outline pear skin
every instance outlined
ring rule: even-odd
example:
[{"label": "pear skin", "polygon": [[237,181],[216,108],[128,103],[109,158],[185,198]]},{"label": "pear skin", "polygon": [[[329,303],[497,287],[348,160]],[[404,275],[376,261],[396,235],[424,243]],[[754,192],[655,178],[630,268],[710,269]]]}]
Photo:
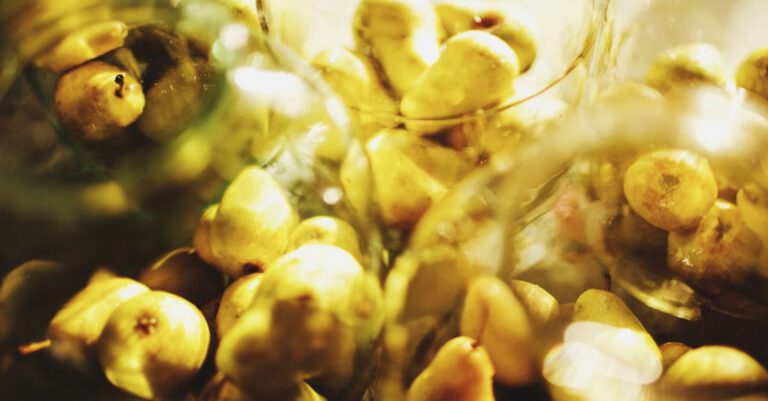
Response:
[{"label": "pear skin", "polygon": [[48,337],[51,341],[51,352],[60,359],[69,361],[74,365],[86,365],[92,359],[96,344],[112,313],[125,302],[139,295],[150,291],[145,285],[129,278],[115,276],[112,272],[102,269],[94,273],[86,287],[76,294],[52,319],[48,328]]},{"label": "pear skin", "polygon": [[701,347],[687,352],[673,363],[662,378],[661,384],[663,388],[675,394],[686,394],[693,399],[697,396],[724,396],[740,394],[766,387],[768,383],[768,373],[765,368],[747,354],[737,349],[731,347],[710,345]]},{"label": "pear skin", "polygon": [[259,272],[246,275],[237,279],[224,291],[216,316],[216,332],[220,340],[223,337],[251,304],[261,283],[264,274]]},{"label": "pear skin", "polygon": [[200,307],[220,295],[224,290],[224,283],[223,276],[215,269],[200,260],[192,248],[179,248],[163,255],[153,262],[140,273],[139,281],[148,286],[152,290],[169,292],[180,296]]},{"label": "pear skin", "polygon": [[504,41],[493,35],[486,32],[473,30],[460,33],[448,39],[439,58],[403,96],[400,109],[404,116],[416,119],[435,119],[460,115],[496,105],[509,98],[514,92],[514,81],[520,71],[519,62],[515,53]]},{"label": "pear skin", "polygon": [[120,134],[121,130],[131,124],[143,113],[145,100],[141,84],[125,70],[100,61],[92,61],[75,68],[62,75],[57,82],[54,97],[54,103],[57,115],[62,126],[75,137],[85,141],[97,142],[112,138]]},{"label": "pear skin", "polygon": [[137,296],[122,304],[111,315],[98,341],[98,359],[107,378],[113,385],[125,391],[146,399],[153,399],[177,394],[186,387],[202,366],[207,354],[210,341],[210,332],[202,313],[192,304],[180,297],[169,293],[158,291],[151,291]]},{"label": "pear skin", "polygon": [[381,66],[392,88],[401,96],[411,88],[428,67],[439,58],[439,43],[443,33],[434,6],[430,0],[361,0],[354,19],[354,30],[358,49],[371,55]]},{"label": "pear skin", "polygon": [[209,235],[209,243],[216,267],[234,279],[250,272],[262,269],[284,252],[288,244],[289,237],[298,223],[298,216],[288,199],[284,191],[268,172],[255,165],[242,170],[224,193],[210,228]]},{"label": "pear skin", "polygon": [[524,307],[508,286],[498,278],[491,276],[475,278],[469,286],[461,316],[460,327],[461,335],[476,339],[489,353],[495,372],[494,378],[497,382],[512,386],[528,385],[537,379],[537,372],[531,352],[533,332]]},{"label": "pear skin", "polygon": [[747,184],[737,192],[737,206],[740,214],[747,227],[761,238],[765,244],[768,239],[768,191],[765,190],[754,184]]},{"label": "pear skin", "polygon": [[433,360],[414,381],[408,390],[406,401],[494,401],[492,384],[494,371],[488,352],[473,339],[468,337],[456,337],[442,346]]},{"label": "pear skin", "polygon": [[336,246],[347,251],[360,262],[362,258],[357,234],[354,228],[348,223],[340,219],[328,216],[316,216],[311,218],[304,220],[298,225],[290,237],[287,252],[297,249],[301,246],[307,244],[324,244]]}]

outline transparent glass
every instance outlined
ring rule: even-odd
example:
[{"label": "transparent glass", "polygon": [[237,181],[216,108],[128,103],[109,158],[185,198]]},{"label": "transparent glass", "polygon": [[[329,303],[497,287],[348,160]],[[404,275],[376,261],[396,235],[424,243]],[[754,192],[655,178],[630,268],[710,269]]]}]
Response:
[{"label": "transparent glass", "polygon": [[[458,335],[458,323],[468,284],[475,277],[492,274],[506,282],[517,278],[540,286],[560,301],[561,323],[534,333],[533,351],[541,368],[554,365],[550,352],[571,336],[578,336],[577,330],[567,330],[574,301],[589,288],[608,289],[623,298],[657,342],[680,341],[693,346],[713,343],[734,345],[765,363],[768,351],[761,342],[768,324],[768,266],[754,248],[747,266],[736,279],[699,280],[668,266],[667,232],[632,220],[624,195],[621,165],[628,165],[640,155],[662,149],[676,149],[700,155],[708,161],[718,182],[720,200],[735,203],[736,193],[747,184],[764,189],[768,187],[764,150],[768,143],[768,110],[762,105],[714,88],[676,91],[667,96],[632,90],[601,96],[593,107],[566,117],[553,126],[539,142],[507,154],[465,178],[444,199],[429,210],[415,228],[405,251],[399,258],[386,283],[388,314],[385,346],[388,364],[385,387],[397,400],[445,342]],[[590,381],[592,373],[600,371],[592,354],[568,362],[576,369],[575,376],[554,378],[542,370],[552,398],[565,400],[576,399],[672,399],[654,384],[659,370],[640,380],[629,374],[609,372],[606,381]],[[557,386],[559,378],[587,392],[571,394]],[[732,252],[725,246],[720,252]]]},{"label": "transparent glass", "polygon": [[618,37],[614,47],[614,79],[621,81],[644,81],[647,73],[653,61],[665,52],[677,46],[700,42],[711,44],[720,52],[725,73],[730,82],[740,64],[753,51],[768,46],[768,29],[761,17],[768,9],[768,4],[758,0],[741,0],[725,2],[714,0],[673,0],[671,1],[653,1],[642,3],[627,1],[617,1],[616,8],[621,15],[617,18],[620,22],[617,33]]},{"label": "transparent glass", "polygon": [[[365,95],[359,95],[360,103],[355,100],[355,94],[339,94],[347,103],[352,120],[353,132],[364,140],[372,167],[374,188],[378,196],[375,206],[383,225],[387,227],[385,246],[390,252],[390,259],[399,253],[407,239],[411,228],[426,207],[408,209],[413,215],[400,219],[387,216],[386,210],[391,209],[382,196],[382,192],[394,190],[385,187],[376,160],[378,156],[369,148],[374,147],[375,137],[385,129],[403,129],[420,137],[424,141],[411,147],[443,148],[446,155],[442,160],[456,160],[451,166],[461,165],[460,171],[448,178],[439,177],[426,166],[434,163],[406,154],[408,161],[416,164],[439,184],[423,192],[430,192],[423,206],[441,197],[435,194],[451,187],[455,178],[460,178],[477,166],[485,164],[503,149],[516,147],[536,136],[537,129],[546,122],[558,118],[569,107],[577,104],[583,99],[591,80],[600,68],[604,42],[602,38],[607,2],[599,0],[549,1],[490,1],[464,2],[476,8],[494,4],[512,6],[529,15],[537,29],[538,54],[531,67],[514,79],[514,93],[489,107],[475,107],[468,112],[448,113],[440,117],[412,118],[400,112],[400,100],[391,87],[392,79],[383,79],[385,74],[375,60],[372,64],[376,75],[388,92],[388,102],[380,101],[367,102]],[[354,21],[360,2],[356,0],[331,1],[262,0],[256,3],[262,24],[272,37],[294,49],[308,61],[330,50],[341,48],[355,51],[369,61],[373,59],[362,47],[356,47]],[[418,187],[425,184],[417,182],[422,171],[416,171],[408,177],[402,176],[402,186]],[[315,63],[320,75],[327,76],[323,66]],[[492,33],[497,28],[492,27],[487,30]],[[413,198],[419,198],[422,194],[416,193]],[[476,21],[484,19],[478,15]]]},{"label": "transparent glass", "polygon": [[[44,338],[51,315],[79,288],[94,269],[104,265],[121,275],[134,277],[153,260],[169,250],[192,244],[193,231],[205,209],[220,200],[228,184],[247,166],[256,165],[266,170],[285,192],[299,219],[328,215],[348,222],[359,236],[362,266],[373,276],[381,272],[378,231],[365,203],[353,200],[341,180],[342,164],[349,154],[361,154],[360,146],[350,134],[347,110],[297,55],[262,35],[254,13],[218,0],[151,1],[143,0],[84,0],[60,2],[44,0],[0,3],[0,116],[0,215],[4,221],[0,234],[5,249],[0,253],[0,276],[31,259],[46,259],[64,263],[73,279],[61,281],[61,289],[47,281],[32,304],[4,304],[0,311],[0,352],[3,356],[1,391],[11,399],[134,399],[109,385],[102,376],[83,378],[39,354],[16,358],[16,346]],[[172,133],[150,136],[140,122],[127,124],[114,140],[92,141],[76,132],[83,127],[64,123],[58,99],[64,77],[95,59],[114,64],[130,73],[135,66],[147,100],[141,117],[150,111],[159,122],[173,125]],[[100,55],[91,55],[54,72],[44,60],[70,35],[117,20],[127,26],[126,41]],[[146,71],[161,75],[190,60],[206,72],[160,88],[183,98],[165,97],[150,103],[151,90],[164,82]],[[24,329],[20,329],[6,311],[22,308]],[[210,361],[198,381],[207,379],[215,368]],[[357,380],[352,391],[363,392],[367,383]],[[125,61],[118,52],[126,50],[137,59]],[[353,188],[361,194],[370,193],[363,182]],[[176,92],[197,84],[198,93]],[[205,382],[196,382],[191,391],[199,390]],[[121,88],[115,75],[115,97]],[[375,366],[367,360],[359,363],[371,369]]]}]

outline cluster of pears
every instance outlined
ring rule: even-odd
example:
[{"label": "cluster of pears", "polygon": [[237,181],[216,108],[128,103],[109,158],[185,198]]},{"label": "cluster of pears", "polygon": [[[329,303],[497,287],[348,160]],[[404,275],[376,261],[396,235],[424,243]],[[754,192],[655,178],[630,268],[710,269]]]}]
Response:
[{"label": "cluster of pears", "polygon": [[[111,384],[122,390],[145,399],[152,399],[175,396],[183,393],[201,369],[207,356],[211,338],[205,317],[195,304],[176,294],[164,290],[177,290],[208,287],[215,290],[216,278],[222,288],[224,283],[214,270],[200,262],[189,249],[182,249],[164,256],[150,266],[142,276],[145,282],[118,276],[106,269],[100,269],[93,273],[86,286],[71,298],[55,315],[48,325],[46,344],[52,357],[81,372],[89,375],[97,364]],[[171,283],[173,274],[188,273],[189,277],[179,276],[178,281]],[[208,297],[213,291],[202,289],[208,293],[188,294]]]},{"label": "cluster of pears", "polygon": [[768,217],[767,195],[761,187],[750,183],[738,188],[720,178],[707,159],[693,151],[678,149],[659,149],[603,163],[595,181],[599,199],[614,204],[620,211],[612,226],[616,235],[611,235],[608,243],[611,252],[629,252],[650,260],[665,260],[668,267],[674,274],[698,288],[717,295],[725,288],[737,286],[752,278],[766,275],[764,259],[768,237],[764,223]]},{"label": "cluster of pears", "polygon": [[494,400],[493,383],[515,387],[531,385],[540,379],[539,347],[545,347],[544,342],[533,340],[537,333],[553,332],[560,324],[560,306],[557,300],[541,287],[524,281],[514,280],[508,283],[492,276],[479,276],[469,283],[459,321],[459,335],[442,345],[430,363],[415,379],[408,389],[407,401],[436,401],[441,400],[470,401]]},{"label": "cluster of pears", "polygon": [[353,389],[354,385],[362,382],[368,368],[373,365],[371,357],[383,323],[383,294],[377,279],[364,270],[358,234],[349,223],[334,217],[316,216],[302,220],[292,206],[288,195],[268,172],[253,165],[243,170],[228,186],[219,203],[208,208],[203,214],[194,235],[194,243],[200,257],[234,280],[222,295],[215,321],[215,330],[220,343],[215,359],[222,378],[213,392],[236,393],[253,400],[302,400],[320,397],[312,389],[336,399],[357,396],[365,388]]},{"label": "cluster of pears", "polygon": [[[711,44],[703,42],[694,42],[676,46],[667,50],[656,58],[649,69],[644,81],[650,86],[662,92],[666,92],[676,86],[689,86],[703,84],[711,84],[724,87],[730,83],[722,57],[718,49]],[[768,49],[756,49],[744,59],[737,69],[735,76],[735,85],[763,98],[768,99],[768,53]]]},{"label": "cluster of pears", "polygon": [[748,399],[763,400],[760,395],[768,382],[768,371],[749,355],[733,347],[708,345],[693,349],[679,342],[668,342],[659,346],[628,307],[618,296],[604,290],[590,289],[583,293],[573,305],[570,319],[561,344],[551,349],[545,358],[543,373],[551,388],[555,400],[592,399],[634,400],[638,399],[701,400],[733,400],[744,395]]},{"label": "cluster of pears", "polygon": [[207,50],[202,46],[159,26],[128,26],[122,21],[111,20],[84,25],[66,35],[48,52],[35,60],[35,65],[58,76],[53,97],[55,110],[60,124],[71,136],[86,143],[96,143],[133,137],[137,132],[156,141],[164,141],[178,134],[200,111],[214,86],[214,71],[207,59]]},{"label": "cluster of pears", "polygon": [[[538,54],[538,29],[534,20],[522,10],[506,1],[445,0],[434,2],[427,0],[362,0],[359,5],[354,20],[355,49],[333,48],[318,54],[311,63],[353,112],[364,140],[372,174],[369,180],[378,196],[379,211],[383,222],[391,227],[409,227],[462,176],[475,164],[484,162],[486,153],[503,146],[504,140],[486,134],[486,129],[456,117],[503,104],[514,94],[516,78],[532,66]],[[516,109],[494,114],[495,122],[488,122],[489,126],[504,125],[496,131],[512,138],[511,132],[525,131],[534,121],[550,117],[562,111],[564,106],[548,104],[535,110]],[[402,187],[411,196],[405,197],[390,188]]]}]

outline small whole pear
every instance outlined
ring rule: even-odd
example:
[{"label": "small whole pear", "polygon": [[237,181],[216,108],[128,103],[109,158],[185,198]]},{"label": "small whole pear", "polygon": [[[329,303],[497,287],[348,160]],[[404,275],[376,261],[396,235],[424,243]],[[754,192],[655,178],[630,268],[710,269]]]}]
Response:
[{"label": "small whole pear", "polygon": [[145,99],[141,84],[125,70],[101,61],[91,61],[66,72],[57,82],[54,97],[54,105],[61,125],[71,134],[78,139],[97,142],[112,138],[120,134],[121,130],[131,124],[142,114],[145,104]]},{"label": "small whole pear", "polygon": [[735,80],[737,85],[768,100],[768,48],[762,48],[752,52],[740,65],[737,70]]},{"label": "small whole pear", "polygon": [[662,92],[666,92],[675,86],[682,85],[690,86],[708,83],[723,86],[726,82],[726,76],[722,58],[719,51],[713,45],[706,43],[691,43],[677,46],[666,51],[654,61],[646,76],[645,80],[648,85]]},{"label": "small whole pear", "polygon": [[488,351],[475,340],[468,337],[456,337],[445,344],[439,349],[434,359],[414,381],[408,390],[406,400],[411,401],[494,401],[493,382],[494,369]]},{"label": "small whole pear", "polygon": [[717,197],[717,182],[707,160],[701,156],[686,150],[662,149],[640,155],[628,168],[624,177],[624,194],[629,204],[636,213],[653,226],[670,231],[691,228],[709,211]]},{"label": "small whole pear", "polygon": [[69,33],[49,51],[41,55],[34,60],[35,65],[54,73],[60,73],[94,59],[106,53],[123,46],[128,32],[128,27],[123,21],[111,20],[86,25]]},{"label": "small whole pear", "polygon": [[216,325],[216,332],[220,340],[223,337],[252,303],[263,278],[263,273],[256,272],[243,276],[234,281],[223,293],[215,319]]},{"label": "small whole pear", "polygon": [[112,313],[98,341],[98,359],[107,379],[115,386],[127,392],[146,399],[176,395],[186,387],[202,366],[207,354],[210,340],[210,332],[202,313],[193,305],[182,298],[170,293],[159,291],[150,291],[135,297],[124,303]]},{"label": "small whole pear", "polygon": [[213,255],[210,246],[210,230],[214,219],[218,210],[218,203],[209,206],[204,210],[195,228],[193,235],[193,244],[198,257],[208,264],[215,266],[216,260]]},{"label": "small whole pear", "polygon": [[154,261],[140,273],[138,280],[153,290],[169,292],[181,296],[199,307],[204,305],[221,294],[224,290],[224,282],[223,277],[216,269],[200,260],[192,248],[179,248],[164,254]]},{"label": "small whole pear", "polygon": [[298,225],[290,237],[287,252],[297,249],[303,245],[308,244],[322,244],[333,245],[345,250],[355,257],[358,261],[362,261],[362,257],[357,234],[354,228],[347,222],[337,218],[329,216],[317,216],[304,220]]}]

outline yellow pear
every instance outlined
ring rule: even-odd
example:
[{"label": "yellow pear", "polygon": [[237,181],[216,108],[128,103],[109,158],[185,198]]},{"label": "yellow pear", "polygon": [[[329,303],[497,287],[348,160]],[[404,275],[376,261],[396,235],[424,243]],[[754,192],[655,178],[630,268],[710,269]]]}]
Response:
[{"label": "yellow pear", "polygon": [[216,327],[216,332],[220,340],[225,334],[248,308],[251,304],[261,283],[264,274],[256,272],[243,276],[234,281],[224,292],[221,299],[215,319]]},{"label": "yellow pear", "polygon": [[[200,394],[200,401],[254,401],[269,400],[256,395],[252,395],[245,393],[219,371],[207,384]],[[280,401],[327,401],[320,395],[310,386],[303,381],[299,380],[291,390],[281,395]]]},{"label": "yellow pear", "polygon": [[392,88],[400,95],[409,90],[429,66],[437,60],[440,52],[439,45],[442,32],[434,6],[430,0],[361,0],[354,19],[354,30],[358,48],[365,53],[370,53],[381,66]]},{"label": "yellow pear", "polygon": [[75,68],[62,75],[57,82],[54,97],[54,103],[57,115],[62,126],[75,137],[87,141],[102,141],[118,135],[122,129],[133,123],[144,112],[145,100],[141,84],[125,70],[100,61],[92,61]]},{"label": "yellow pear", "polygon": [[153,290],[169,292],[180,296],[200,307],[220,295],[224,290],[224,281],[222,276],[217,270],[200,260],[192,248],[179,248],[163,255],[153,262],[140,273],[138,280]]},{"label": "yellow pear", "polygon": [[276,394],[283,391],[290,380],[266,383],[253,378],[262,377],[300,378],[322,377],[337,381],[352,377],[361,351],[368,350],[378,337],[383,321],[383,302],[381,290],[376,279],[363,271],[362,266],[347,252],[335,246],[308,244],[275,260],[266,270],[251,308],[242,315],[224,336],[216,356],[217,367],[248,393]]},{"label": "yellow pear", "polygon": [[461,178],[472,167],[457,152],[403,130],[383,130],[367,142],[366,149],[371,167],[372,176],[380,214],[385,225],[392,226],[409,226],[416,222],[430,205],[442,198],[451,186]]},{"label": "yellow pear", "polygon": [[731,347],[711,345],[694,349],[685,353],[671,365],[662,379],[661,384],[663,389],[674,394],[686,395],[690,399],[706,396],[710,397],[743,394],[749,391],[764,388],[768,383],[768,371],[750,356],[742,351]]},{"label": "yellow pear", "polygon": [[289,237],[298,223],[298,216],[284,191],[268,172],[256,166],[251,166],[242,170],[225,191],[209,230],[209,244],[215,266],[230,276],[236,278],[253,271],[257,271],[262,269],[284,252],[288,244]]},{"label": "yellow pear", "polygon": [[737,85],[750,91],[764,98],[768,99],[768,71],[765,69],[768,64],[768,48],[761,48],[751,53],[740,65],[737,70],[735,79]]},{"label": "yellow pear", "polygon": [[348,223],[338,218],[327,216],[317,216],[304,220],[299,224],[291,235],[289,240],[289,244],[286,251],[291,251],[305,244],[322,244],[333,245],[345,250],[359,261],[362,261],[362,258],[357,234],[354,228]]},{"label": "yellow pear", "polygon": [[137,296],[122,304],[111,315],[98,342],[98,359],[107,379],[115,386],[125,391],[146,399],[153,399],[177,394],[185,388],[200,369],[206,357],[210,340],[209,329],[201,312],[193,305],[182,298],[172,294],[160,291],[151,291]]},{"label": "yellow pear", "polygon": [[[402,114],[407,117],[417,119],[433,119],[457,116],[484,108],[496,105],[509,98],[514,93],[514,81],[520,71],[519,63],[514,51],[504,41],[489,33],[474,30],[460,33],[447,40],[440,57],[403,96],[400,108]],[[429,131],[434,130],[418,126],[416,130]],[[436,125],[435,129],[442,128]]]},{"label": "yellow pear", "polygon": [[668,244],[668,265],[672,271],[684,278],[705,286],[712,285],[716,286],[722,283],[738,284],[757,266],[763,245],[759,237],[748,228],[737,207],[729,202],[718,199],[694,230],[670,232]]},{"label": "yellow pear", "polygon": [[414,381],[408,390],[406,401],[494,401],[492,382],[494,371],[488,352],[473,339],[468,337],[456,337],[442,346],[432,361]]},{"label": "yellow pear", "polygon": [[60,73],[94,59],[106,53],[123,46],[128,32],[128,26],[122,21],[110,20],[86,25],[72,31],[50,50],[38,57],[34,61],[35,65],[54,73]]},{"label": "yellow pear", "polygon": [[656,343],[632,312],[619,297],[607,291],[591,289],[584,292],[577,300],[574,306],[573,322],[588,322],[597,323],[610,330],[596,330],[593,337],[584,339],[589,341],[589,345],[599,350],[602,354],[635,370],[640,378],[658,377],[662,369],[661,360],[661,353]]},{"label": "yellow pear", "polygon": [[624,194],[632,209],[641,217],[654,226],[669,231],[693,227],[709,211],[717,197],[717,180],[706,159],[692,152],[684,150],[663,149],[643,154],[630,165],[624,177]]},{"label": "yellow pear", "polygon": [[512,386],[526,385],[535,381],[538,374],[532,353],[532,329],[524,307],[508,286],[498,278],[491,276],[475,278],[469,286],[461,316],[460,327],[461,335],[476,339],[489,353],[495,372],[494,380]]},{"label": "yellow pear", "polygon": [[726,83],[726,76],[722,58],[717,48],[707,43],[692,43],[680,45],[667,50],[656,58],[646,76],[645,80],[648,85],[663,92],[667,91],[677,85],[693,85],[705,83],[709,83],[722,86]]},{"label": "yellow pear", "polygon": [[484,1],[480,2],[468,0],[442,0],[436,3],[436,9],[447,35],[451,36],[469,30],[481,30],[491,33],[505,41],[509,46],[513,48],[519,59],[521,72],[528,70],[536,58],[538,51],[538,27],[532,17],[511,3],[503,1]]},{"label": "yellow pear", "polygon": [[114,310],[127,301],[150,290],[145,285],[129,278],[115,276],[112,272],[101,268],[93,274],[85,288],[76,294],[51,320],[48,329],[48,337],[51,341],[51,350],[54,355],[75,365],[87,364],[92,357],[97,342]]}]

